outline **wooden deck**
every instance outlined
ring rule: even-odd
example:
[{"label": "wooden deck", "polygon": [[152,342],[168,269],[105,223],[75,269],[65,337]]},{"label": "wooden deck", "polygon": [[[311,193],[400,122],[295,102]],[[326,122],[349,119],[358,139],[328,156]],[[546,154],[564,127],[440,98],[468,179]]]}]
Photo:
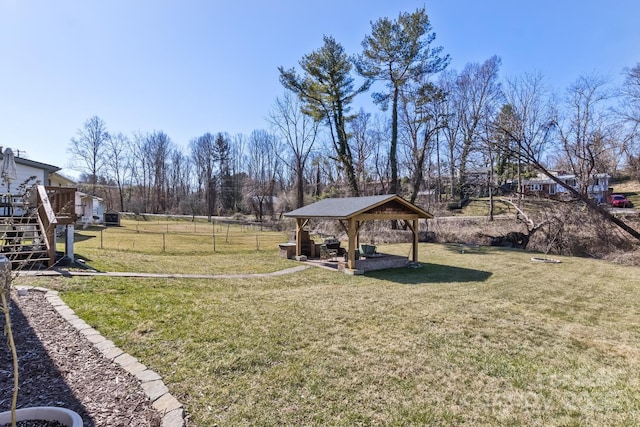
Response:
[{"label": "wooden deck", "polygon": [[55,230],[57,225],[64,225],[73,224],[77,218],[75,214],[75,188],[35,186],[34,191],[23,194],[9,194],[0,196],[0,252],[9,258],[16,268],[26,269],[33,263],[46,263],[50,268],[55,262]]}]

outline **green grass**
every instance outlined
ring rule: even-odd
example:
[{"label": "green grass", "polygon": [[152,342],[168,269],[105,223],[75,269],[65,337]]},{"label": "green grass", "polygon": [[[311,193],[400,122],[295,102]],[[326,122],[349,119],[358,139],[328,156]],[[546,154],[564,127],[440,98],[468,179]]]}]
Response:
[{"label": "green grass", "polygon": [[[222,280],[136,279],[111,278],[37,279],[37,284],[59,288],[62,297],[82,318],[163,377],[171,391],[186,407],[191,426],[281,425],[347,426],[358,425],[511,425],[518,426],[579,425],[635,425],[640,416],[640,275],[636,268],[583,259],[561,258],[562,264],[531,263],[531,253],[493,248],[465,248],[464,255],[458,245],[420,244],[421,268],[388,270],[355,277],[316,268],[281,277]],[[379,245],[379,250],[407,255],[409,245]],[[238,255],[238,266],[252,263],[250,255]]]},{"label": "green grass", "polygon": [[[115,272],[130,271],[154,273],[228,274],[241,270],[248,273],[265,273],[289,267],[296,264],[277,256],[277,244],[288,240],[288,234],[281,232],[263,231],[256,227],[160,219],[145,221],[121,220],[122,227],[94,227],[76,230],[74,250],[76,257],[84,260],[92,267],[100,271],[111,271]],[[64,245],[60,242],[58,250],[64,250]]]},{"label": "green grass", "polygon": [[[477,198],[470,201],[462,210],[465,216],[487,216],[489,212],[489,198]],[[494,200],[494,215],[512,215],[516,213],[513,208],[507,204],[501,201],[496,197]]]}]

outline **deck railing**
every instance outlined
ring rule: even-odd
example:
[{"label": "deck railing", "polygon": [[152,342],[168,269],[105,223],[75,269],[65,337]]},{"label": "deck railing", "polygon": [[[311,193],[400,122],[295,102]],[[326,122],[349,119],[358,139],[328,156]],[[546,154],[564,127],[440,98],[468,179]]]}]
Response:
[{"label": "deck railing", "polygon": [[64,187],[46,186],[45,188],[51,207],[57,218],[59,224],[65,224],[74,222],[77,219],[75,211],[75,198],[76,188]]},{"label": "deck railing", "polygon": [[57,222],[56,216],[52,207],[46,190],[44,186],[37,186],[37,198],[38,216],[45,238],[45,244],[47,248],[50,267],[55,261],[55,245],[52,243],[55,242],[55,230]]}]

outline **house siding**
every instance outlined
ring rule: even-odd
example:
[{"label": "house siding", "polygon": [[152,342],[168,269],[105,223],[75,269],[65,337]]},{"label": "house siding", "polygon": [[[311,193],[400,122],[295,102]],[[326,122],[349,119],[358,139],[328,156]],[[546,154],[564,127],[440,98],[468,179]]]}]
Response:
[{"label": "house siding", "polygon": [[[29,182],[34,185],[37,182],[42,185],[48,185],[47,173],[45,170],[17,163],[16,165],[17,179],[12,181],[9,186],[10,194],[17,194],[21,193],[18,189],[19,186],[33,176],[35,176],[36,181]],[[7,185],[4,181],[0,181],[0,191],[5,194],[8,193]]]},{"label": "house siding", "polygon": [[[544,176],[540,176],[523,182],[526,194],[554,198],[565,198],[571,195],[569,190],[553,181],[549,178]],[[609,194],[609,175],[598,174],[594,180],[595,182],[587,187],[587,195],[601,203],[605,202]],[[579,191],[576,180],[574,175],[560,175],[556,177],[569,186]]]}]

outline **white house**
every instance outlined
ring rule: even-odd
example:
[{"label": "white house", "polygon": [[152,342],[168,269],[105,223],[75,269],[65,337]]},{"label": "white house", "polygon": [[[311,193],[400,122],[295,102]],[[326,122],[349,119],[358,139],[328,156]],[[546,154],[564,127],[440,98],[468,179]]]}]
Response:
[{"label": "white house", "polygon": [[[526,193],[550,197],[562,198],[571,196],[570,191],[547,176],[539,173],[538,176],[522,181]],[[604,203],[607,199],[609,188],[609,182],[610,176],[605,173],[598,173],[593,176],[587,188],[587,194],[600,203]],[[579,191],[578,182],[574,174],[558,173],[554,175],[561,181],[572,188]]]},{"label": "white house", "polygon": [[[19,157],[14,157],[15,165],[16,178],[8,181],[0,178],[0,215],[10,216],[13,215],[22,215],[22,198],[25,192],[26,188],[36,185],[42,185],[47,186],[51,184],[50,176],[60,170],[59,167]],[[0,163],[4,160],[5,155],[2,147],[0,147]]]},{"label": "white house", "polygon": [[[25,188],[20,188],[23,183],[27,183],[29,186],[35,184],[43,185],[47,186],[51,185],[50,175],[61,170],[59,167],[19,157],[14,157],[15,161],[17,178],[8,183],[0,179],[0,192],[4,194],[10,193],[14,195],[23,193]],[[3,148],[0,146],[0,162],[4,157]]]},{"label": "white house", "polygon": [[104,205],[104,199],[78,191],[75,192],[75,200],[76,214],[80,222],[87,226],[91,224],[103,224],[105,210]]}]

